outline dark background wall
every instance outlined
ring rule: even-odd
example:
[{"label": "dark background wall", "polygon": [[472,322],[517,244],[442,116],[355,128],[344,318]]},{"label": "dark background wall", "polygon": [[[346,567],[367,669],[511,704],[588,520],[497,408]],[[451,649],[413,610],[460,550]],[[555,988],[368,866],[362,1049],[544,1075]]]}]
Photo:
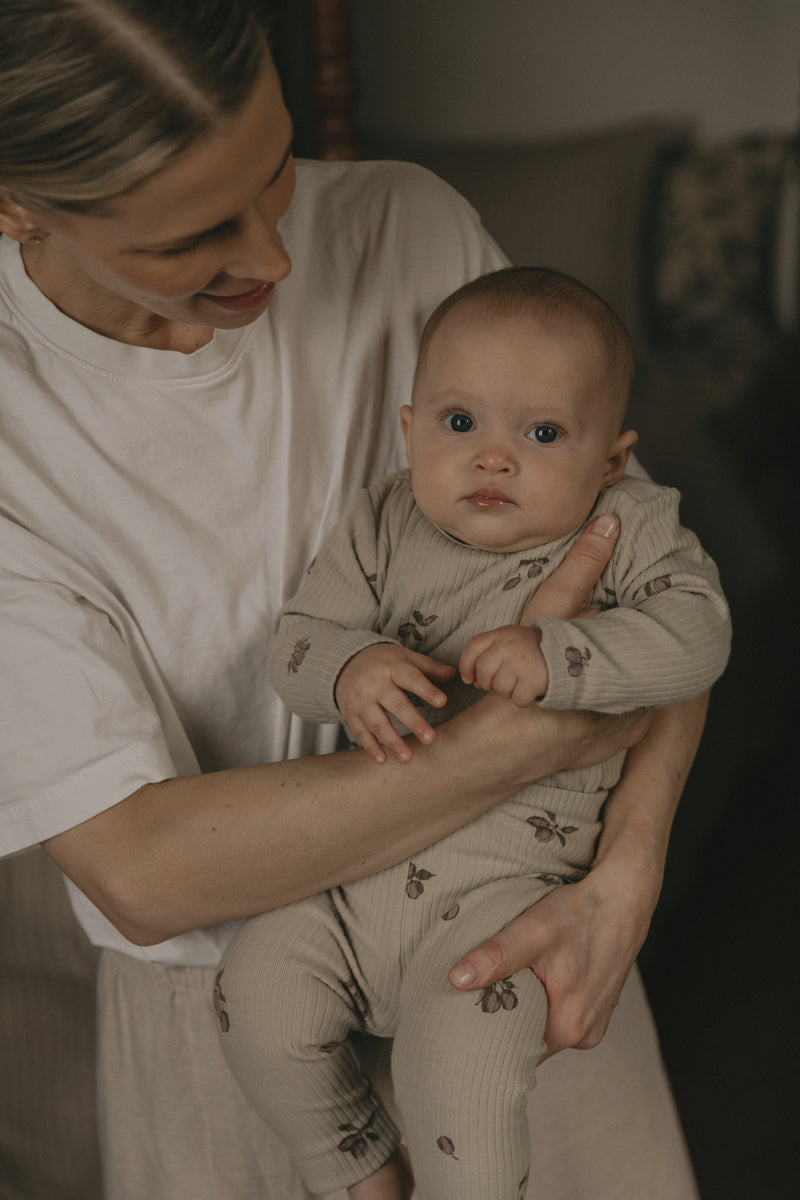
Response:
[{"label": "dark background wall", "polygon": [[[358,127],[370,142],[508,141],[581,132],[643,117],[668,116],[693,119],[708,138],[753,129],[787,130],[797,122],[800,99],[800,6],[793,0],[676,0],[605,0],[405,0],[351,0],[350,10],[359,86]],[[300,150],[313,149],[313,115],[309,101],[308,35],[312,0],[286,0],[277,6],[278,50],[292,70],[285,72],[288,96],[298,121]]]}]

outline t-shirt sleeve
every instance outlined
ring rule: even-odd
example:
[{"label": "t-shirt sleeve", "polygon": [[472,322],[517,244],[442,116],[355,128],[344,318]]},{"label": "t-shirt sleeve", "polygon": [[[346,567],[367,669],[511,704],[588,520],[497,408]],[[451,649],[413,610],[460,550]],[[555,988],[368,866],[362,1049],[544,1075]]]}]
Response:
[{"label": "t-shirt sleeve", "polygon": [[545,617],[535,623],[542,635],[542,649],[548,665],[549,683],[542,705],[557,709],[585,709],[612,713],[676,703],[706,691],[722,673],[729,657],[731,632],[729,614],[715,565],[694,534],[678,523],[678,492],[635,479],[622,483],[612,506],[604,494],[598,506],[601,511],[617,510],[622,526],[612,563],[602,577],[592,604],[606,607],[599,615],[570,621]]},{"label": "t-shirt sleeve", "polygon": [[3,684],[0,694],[0,854],[12,853],[65,830],[116,804],[142,785],[176,775],[158,712],[137,668],[136,656],[110,595],[105,609],[100,603],[102,590],[60,552],[4,518],[0,522],[0,654]]}]

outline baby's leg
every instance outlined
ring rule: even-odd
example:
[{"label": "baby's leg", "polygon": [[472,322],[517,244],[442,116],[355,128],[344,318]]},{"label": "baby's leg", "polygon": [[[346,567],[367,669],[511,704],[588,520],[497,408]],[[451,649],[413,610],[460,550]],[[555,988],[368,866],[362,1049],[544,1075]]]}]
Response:
[{"label": "baby's leg", "polygon": [[530,880],[512,879],[490,884],[462,899],[455,917],[450,909],[418,949],[404,979],[399,1023],[392,1063],[396,1097],[401,1109],[419,1200],[519,1200],[525,1193],[530,1163],[529,1130],[526,1113],[526,1093],[534,1084],[535,1065],[544,1051],[543,1035],[547,1008],[545,989],[529,969],[480,993],[459,993],[448,984],[447,971],[462,953],[489,936],[538,897]]},{"label": "baby's leg", "polygon": [[414,1185],[407,1154],[402,1146],[395,1152],[387,1163],[370,1176],[347,1189],[348,1200],[412,1200]]},{"label": "baby's leg", "polygon": [[354,957],[325,894],[249,920],[228,948],[218,980],[217,999],[223,1049],[243,1091],[264,1120],[284,1138],[310,1191],[325,1192],[347,1187],[374,1173],[388,1161],[399,1144],[399,1134],[363,1074],[347,1037],[350,1030],[364,1026],[367,1004]]}]

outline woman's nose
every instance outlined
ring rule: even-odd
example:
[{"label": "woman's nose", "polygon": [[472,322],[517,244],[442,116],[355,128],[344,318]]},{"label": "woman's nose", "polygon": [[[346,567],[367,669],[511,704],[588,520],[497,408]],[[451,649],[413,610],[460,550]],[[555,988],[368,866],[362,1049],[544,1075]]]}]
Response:
[{"label": "woman's nose", "polygon": [[254,210],[242,231],[238,252],[225,269],[227,274],[248,279],[256,279],[271,282],[279,282],[287,277],[291,270],[292,264],[275,222],[266,216]]}]

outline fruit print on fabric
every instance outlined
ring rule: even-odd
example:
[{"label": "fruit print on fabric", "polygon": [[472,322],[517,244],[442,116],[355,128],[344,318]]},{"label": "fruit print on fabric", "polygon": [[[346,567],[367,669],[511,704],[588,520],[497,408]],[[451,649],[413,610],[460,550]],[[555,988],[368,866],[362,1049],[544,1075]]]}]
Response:
[{"label": "fruit print on fabric", "polygon": [[585,665],[589,662],[591,655],[588,647],[584,647],[583,653],[576,647],[570,646],[565,649],[565,656],[567,663],[567,673],[572,677],[576,677],[582,674]]},{"label": "fruit print on fabric", "polygon": [[503,1011],[512,1011],[517,1008],[519,1001],[516,991],[516,986],[510,978],[506,978],[488,986],[481,991],[479,998],[475,1003],[481,1007],[482,1012],[491,1014]]},{"label": "fruit print on fabric", "polygon": [[502,590],[505,591],[511,590],[519,585],[524,579],[531,580],[537,578],[542,574],[543,568],[550,560],[546,557],[542,557],[535,559],[521,559],[519,563],[517,575],[510,578],[504,583]]},{"label": "fruit print on fabric", "polygon": [[645,595],[649,597],[669,589],[672,586],[670,574],[666,574],[646,583],[644,586]]},{"label": "fruit print on fabric", "polygon": [[223,1033],[227,1033],[230,1028],[230,1019],[225,1007],[225,997],[222,991],[221,982],[224,968],[217,972],[213,992],[213,998],[215,1011]]},{"label": "fruit print on fabric", "polygon": [[442,1135],[437,1138],[436,1144],[439,1150],[446,1155],[453,1158],[455,1162],[459,1160],[455,1153],[455,1147],[453,1141],[445,1135]]},{"label": "fruit print on fabric", "polygon": [[358,1159],[365,1157],[369,1148],[368,1141],[376,1142],[380,1141],[380,1136],[370,1128],[375,1119],[376,1114],[374,1111],[366,1123],[359,1128],[347,1123],[338,1125],[338,1131],[346,1135],[337,1145],[338,1151],[351,1154],[353,1158]]},{"label": "fruit print on fabric", "polygon": [[535,830],[535,839],[542,843],[550,842],[555,836],[559,841],[562,847],[566,845],[566,837],[579,831],[579,826],[568,825],[558,826],[556,814],[546,810],[545,816],[535,815],[526,819],[526,823],[530,824]]},{"label": "fruit print on fabric", "polygon": [[299,668],[303,661],[307,652],[310,648],[310,642],[306,637],[299,639],[295,644],[291,656],[287,665],[287,673],[298,673]]},{"label": "fruit print on fabric", "polygon": [[360,1023],[365,1023],[369,1016],[369,1006],[360,986],[352,975],[342,982],[351,999],[356,1015]]},{"label": "fruit print on fabric", "polygon": [[405,890],[409,899],[416,900],[424,893],[424,882],[434,878],[435,874],[424,869],[418,870],[414,862],[410,862]]},{"label": "fruit print on fabric", "polygon": [[413,610],[412,619],[403,623],[399,626],[397,635],[399,639],[407,648],[411,642],[418,644],[424,640],[424,636],[419,630],[428,626],[437,620],[437,614],[425,616],[418,610]]}]

